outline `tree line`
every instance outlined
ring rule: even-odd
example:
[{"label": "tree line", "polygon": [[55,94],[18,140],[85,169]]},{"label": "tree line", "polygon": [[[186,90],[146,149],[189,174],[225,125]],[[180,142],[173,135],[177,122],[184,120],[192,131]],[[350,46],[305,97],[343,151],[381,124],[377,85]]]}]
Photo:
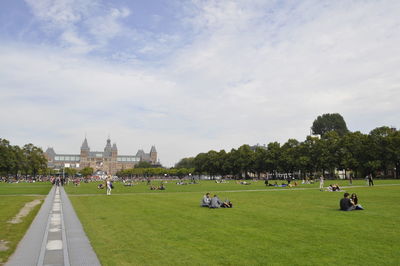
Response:
[{"label": "tree line", "polygon": [[31,143],[20,147],[17,145],[11,145],[9,141],[5,139],[0,138],[0,175],[9,177],[11,175],[16,177],[20,175],[28,176],[29,175],[35,177],[40,174],[47,169],[47,161],[41,148],[37,147]]},{"label": "tree line", "polygon": [[217,151],[211,150],[191,158],[184,158],[174,167],[193,167],[196,174],[205,174],[213,176],[230,176],[239,178],[253,176],[260,176],[264,174],[285,173],[292,174],[299,173],[303,176],[311,176],[323,173],[334,178],[335,170],[343,170],[355,178],[359,178],[371,173],[377,176],[400,178],[400,131],[386,126],[380,127],[373,130],[367,135],[360,132],[349,132],[346,127],[339,132],[333,127],[326,126],[326,130],[319,131],[322,135],[315,136],[311,135],[301,142],[295,139],[289,139],[286,143],[272,142],[264,146],[255,146],[243,145],[228,152],[224,150]]},{"label": "tree line", "polygon": [[116,173],[117,176],[122,177],[138,178],[139,177],[155,177],[153,176],[162,177],[177,177],[181,178],[183,177],[188,176],[193,173],[194,173],[195,169],[193,168],[178,168],[180,169],[174,168],[168,169],[159,167],[157,168],[142,168],[134,167],[136,168],[125,169],[120,171]]}]

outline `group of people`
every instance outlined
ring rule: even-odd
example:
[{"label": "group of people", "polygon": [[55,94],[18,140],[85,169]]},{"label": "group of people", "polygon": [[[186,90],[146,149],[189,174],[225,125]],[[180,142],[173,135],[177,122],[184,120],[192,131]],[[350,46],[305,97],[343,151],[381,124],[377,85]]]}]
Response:
[{"label": "group of people", "polygon": [[210,193],[206,193],[203,198],[201,203],[201,207],[216,208],[232,208],[233,206],[232,202],[230,202],[227,198],[225,201],[221,201],[216,194],[211,198],[210,195]]},{"label": "group of people", "polygon": [[331,184],[327,187],[327,191],[332,192],[340,192],[341,190],[341,189],[338,184]]},{"label": "group of people", "polygon": [[112,182],[111,178],[107,178],[105,182],[105,185],[104,183],[100,183],[97,187],[98,189],[102,189],[106,188],[106,193],[107,195],[111,195],[111,192],[114,187],[113,184],[113,180]]},{"label": "group of people", "polygon": [[359,204],[357,195],[354,193],[350,195],[348,192],[344,193],[344,197],[340,200],[340,210],[345,211],[359,210],[363,210],[363,207]]},{"label": "group of people", "polygon": [[151,185],[150,188],[150,190],[165,190],[166,189],[163,183],[162,182],[160,186],[155,186]]}]

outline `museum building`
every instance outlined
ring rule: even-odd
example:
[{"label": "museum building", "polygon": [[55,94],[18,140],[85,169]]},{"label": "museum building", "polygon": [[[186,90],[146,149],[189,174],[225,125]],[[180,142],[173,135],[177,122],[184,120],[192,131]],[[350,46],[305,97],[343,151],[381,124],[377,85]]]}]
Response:
[{"label": "museum building", "polygon": [[86,167],[90,167],[94,169],[94,171],[104,171],[106,174],[115,175],[118,171],[130,168],[134,168],[136,164],[142,161],[148,162],[152,164],[157,164],[157,152],[155,146],[152,146],[150,152],[146,153],[141,149],[134,155],[118,155],[118,150],[116,144],[111,145],[111,141],[108,137],[104,151],[91,151],[86,138],[85,137],[80,150],[80,154],[57,154],[53,148],[48,148],[45,153],[45,157],[48,159],[48,168],[59,169],[66,167],[78,169],[82,169]]}]

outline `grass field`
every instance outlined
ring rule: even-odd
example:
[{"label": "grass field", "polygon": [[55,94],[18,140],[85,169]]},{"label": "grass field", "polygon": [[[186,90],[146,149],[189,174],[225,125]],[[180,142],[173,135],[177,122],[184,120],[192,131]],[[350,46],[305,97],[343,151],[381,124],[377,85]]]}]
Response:
[{"label": "grass field", "polygon": [[[0,183],[0,246],[8,248],[5,250],[0,249],[0,265],[6,261],[8,257],[12,254],[20,240],[23,236],[37,213],[41,205],[35,206],[27,216],[23,218],[21,223],[15,224],[8,223],[8,221],[12,219],[26,203],[30,202],[36,199],[44,199],[51,187],[50,183],[39,183],[29,184],[25,183],[15,184],[10,184]],[[26,196],[31,195],[33,196]]]},{"label": "grass field", "polygon": [[[344,190],[358,194],[360,202],[364,207],[365,211],[342,212],[338,211],[338,203],[343,193],[317,191],[318,184],[308,185],[301,185],[299,189],[266,188],[262,181],[246,186],[232,182],[228,184],[216,184],[212,182],[203,182],[197,185],[178,186],[172,183],[167,184],[167,191],[149,191],[146,185],[141,183],[133,187],[125,187],[117,183],[111,196],[95,195],[106,191],[96,189],[96,184],[83,184],[79,187],[68,187],[67,191],[90,240],[103,265],[301,265],[400,265],[400,228],[400,182],[391,180],[375,181],[377,187],[365,187],[365,181],[355,181],[353,187]],[[229,198],[235,204],[233,209],[211,209],[198,207],[205,191],[217,191],[221,199]],[[384,185],[398,183],[394,186]]]},{"label": "grass field", "polygon": [[[232,180],[227,183],[216,184],[214,181],[200,181],[199,184],[185,185],[176,185],[174,181],[168,181],[165,185],[167,189],[164,191],[151,191],[145,182],[136,182],[134,186],[130,187],[126,187],[120,182],[114,182],[115,188],[112,193],[117,194],[144,193],[164,193],[162,194],[173,192],[209,192],[247,190],[277,190],[288,189],[288,187],[284,188],[278,187],[266,187],[263,181],[253,182],[255,181],[246,181],[251,183],[251,185],[244,185],[238,184]],[[77,187],[72,185],[64,186],[69,195],[95,194],[104,194],[106,193],[105,189],[95,189],[100,182],[94,182],[92,183],[82,183]],[[337,183],[341,186],[349,186],[349,182],[341,180],[325,180],[325,186]],[[290,189],[311,189],[320,187],[318,182],[314,184],[301,185]],[[400,183],[400,181],[390,180],[379,180],[374,183],[380,185],[385,184]],[[353,181],[353,186],[366,186],[366,182],[362,180]],[[160,185],[160,181],[152,181],[151,184],[156,186]],[[280,184],[283,182],[278,180],[277,183]],[[272,184],[276,181],[270,181]]]},{"label": "grass field", "polygon": [[0,183],[0,195],[47,195],[51,187],[51,186],[50,182],[38,182],[36,183]]}]

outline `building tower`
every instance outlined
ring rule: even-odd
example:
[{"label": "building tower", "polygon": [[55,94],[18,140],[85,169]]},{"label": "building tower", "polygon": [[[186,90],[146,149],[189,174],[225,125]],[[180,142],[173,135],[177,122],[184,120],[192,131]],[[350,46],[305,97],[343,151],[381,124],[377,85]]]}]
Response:
[{"label": "building tower", "polygon": [[113,145],[111,149],[111,155],[110,172],[111,174],[115,174],[117,171],[117,162],[118,150],[116,144],[117,143],[113,143]]},{"label": "building tower", "polygon": [[107,140],[107,143],[104,149],[104,157],[111,157],[112,149],[111,145],[111,141],[109,137]]},{"label": "building tower", "polygon": [[111,149],[111,157],[116,160],[117,159],[118,151],[116,144],[117,143],[113,143],[113,145]]},{"label": "building tower", "polygon": [[80,167],[83,168],[88,166],[89,162],[88,163],[88,158],[90,150],[86,137],[85,138],[82,144],[80,154]]},{"label": "building tower", "polygon": [[157,162],[157,152],[155,147],[154,144],[151,148],[150,153],[150,159],[152,164],[156,164]]}]

